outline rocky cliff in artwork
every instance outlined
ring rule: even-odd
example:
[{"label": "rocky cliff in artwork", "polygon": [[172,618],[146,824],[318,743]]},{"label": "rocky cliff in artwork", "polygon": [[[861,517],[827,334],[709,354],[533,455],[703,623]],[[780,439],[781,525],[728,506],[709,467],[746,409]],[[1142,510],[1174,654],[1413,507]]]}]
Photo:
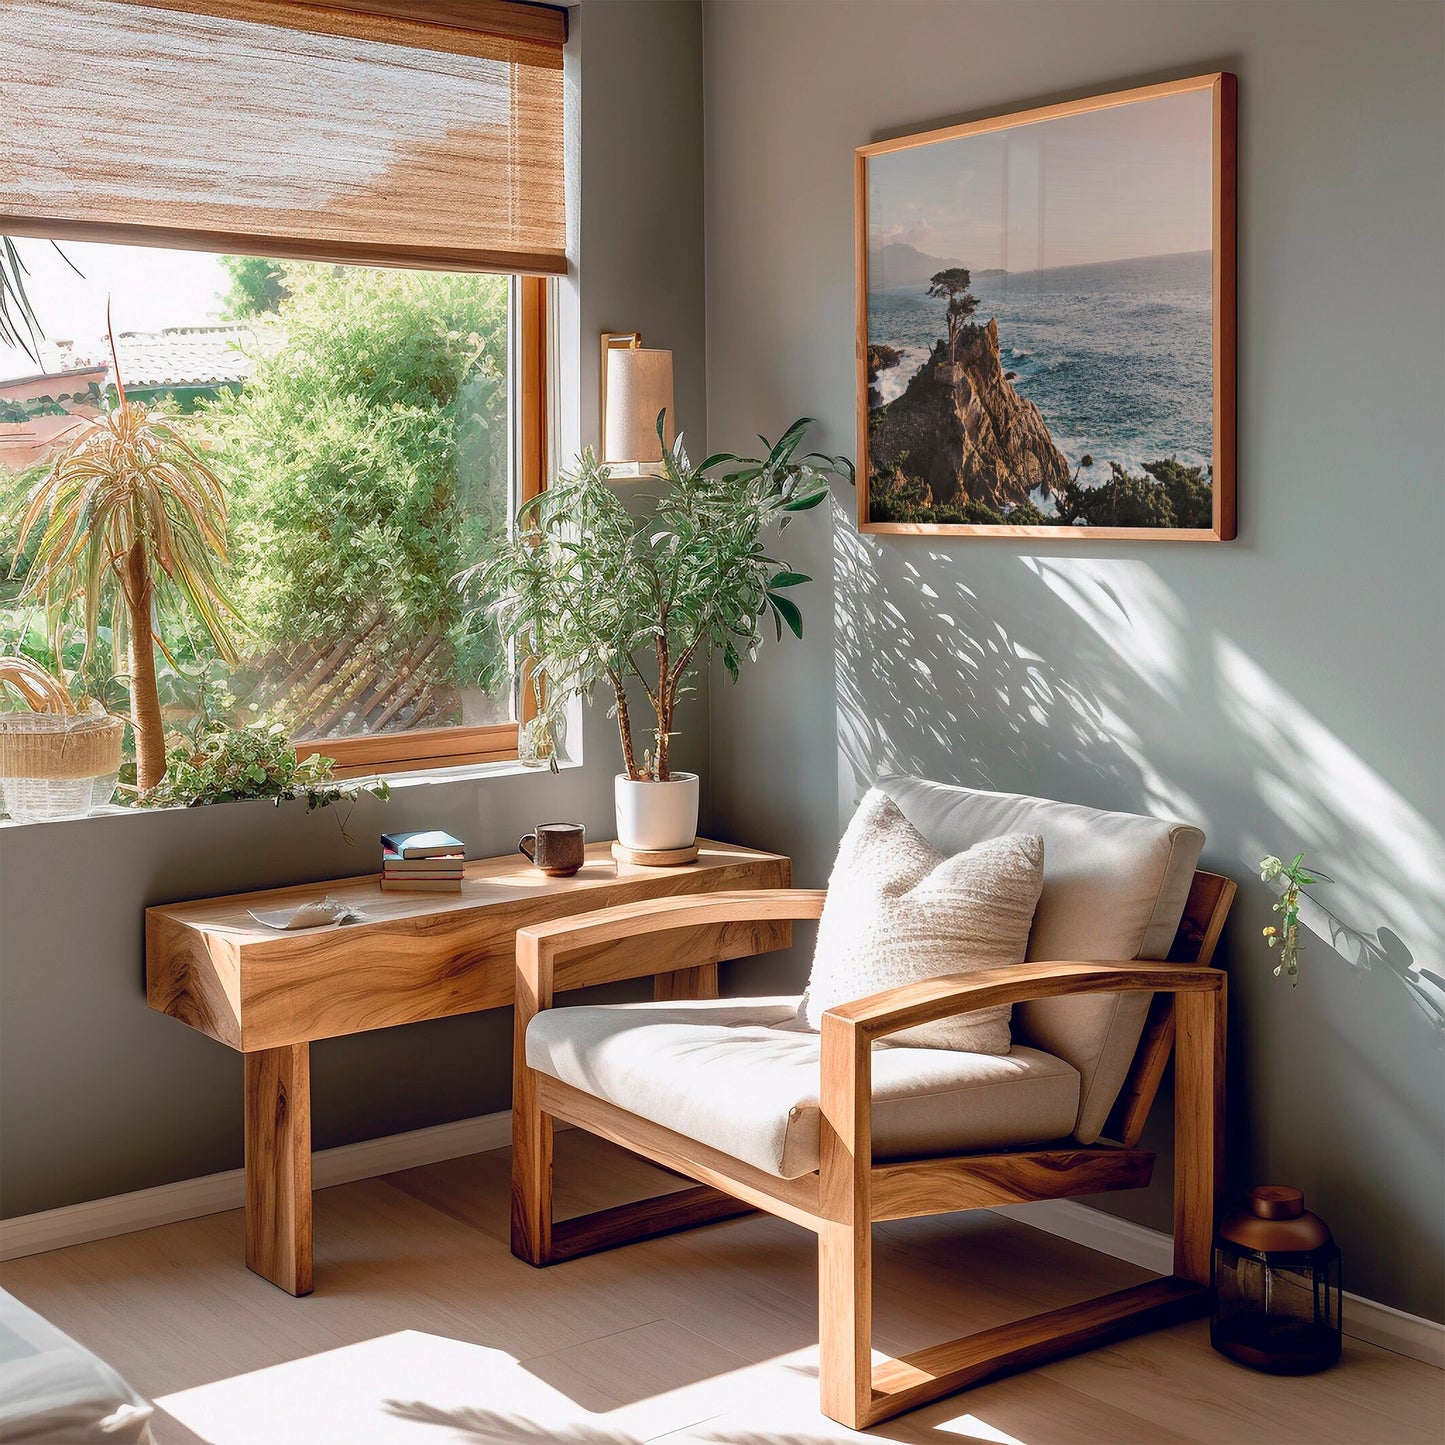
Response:
[{"label": "rocky cliff in artwork", "polygon": [[996,321],[984,325],[966,324],[957,329],[951,358],[949,341],[940,341],[899,398],[871,413],[869,454],[875,490],[906,489],[927,506],[978,503],[998,511],[1027,504],[1035,488],[1060,489],[1069,481],[1069,465],[1054,443],[1037,405],[1019,396],[1001,367]]}]

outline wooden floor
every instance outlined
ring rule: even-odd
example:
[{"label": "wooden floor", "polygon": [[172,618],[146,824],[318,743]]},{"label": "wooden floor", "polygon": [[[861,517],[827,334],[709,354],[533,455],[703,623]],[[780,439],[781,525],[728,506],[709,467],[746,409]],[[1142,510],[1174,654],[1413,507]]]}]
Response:
[{"label": "wooden floor", "polygon": [[[954,1445],[976,1442],[1069,1445],[1194,1441],[1217,1445],[1402,1445],[1445,1440],[1445,1373],[1351,1340],[1337,1369],[1310,1379],[1270,1379],[1231,1365],[1208,1349],[1206,1324],[1184,1325],[978,1389],[855,1436],[818,1413],[814,1243],[803,1230],[758,1215],[538,1271],[511,1259],[506,1242],[509,1159],[503,1150],[326,1190],[316,1196],[316,1294],[295,1300],[242,1268],[242,1216],[225,1213],[5,1264],[3,1285],[102,1356],[162,1407],[155,1429],[158,1445],[204,1440],[212,1445],[370,1445],[370,1441],[444,1445],[634,1445],[653,1440],[730,1445],[812,1445],[867,1438]],[[877,1227],[877,1346],[892,1354],[1140,1280],[1144,1272],[987,1212]],[[575,1130],[558,1135],[559,1215],[602,1207],[668,1186],[669,1177]]]}]

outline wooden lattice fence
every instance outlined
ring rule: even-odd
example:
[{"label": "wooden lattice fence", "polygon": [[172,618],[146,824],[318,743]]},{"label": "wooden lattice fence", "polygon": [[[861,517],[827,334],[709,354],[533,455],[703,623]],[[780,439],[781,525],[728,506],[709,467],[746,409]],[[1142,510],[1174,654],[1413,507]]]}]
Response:
[{"label": "wooden lattice fence", "polygon": [[452,658],[450,645],[443,634],[428,635],[402,645],[386,629],[382,610],[374,607],[354,630],[332,643],[299,641],[282,645],[243,666],[233,677],[232,692],[242,712],[253,708],[258,715],[286,722],[297,741],[441,726],[457,721],[458,695],[450,677]]}]

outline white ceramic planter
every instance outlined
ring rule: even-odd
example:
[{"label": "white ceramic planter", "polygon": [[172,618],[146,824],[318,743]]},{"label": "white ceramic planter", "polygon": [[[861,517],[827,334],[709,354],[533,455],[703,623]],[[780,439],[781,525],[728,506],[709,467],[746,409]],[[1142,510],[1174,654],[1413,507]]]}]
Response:
[{"label": "white ceramic planter", "polygon": [[615,798],[617,837],[622,846],[639,850],[658,851],[686,848],[695,841],[699,806],[699,780],[697,774],[678,772],[665,782],[635,781],[620,773],[615,779]]}]

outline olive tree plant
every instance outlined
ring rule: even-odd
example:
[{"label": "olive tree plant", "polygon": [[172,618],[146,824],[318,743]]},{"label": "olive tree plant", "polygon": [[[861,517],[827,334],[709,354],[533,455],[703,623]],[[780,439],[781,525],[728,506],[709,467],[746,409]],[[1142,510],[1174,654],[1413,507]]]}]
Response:
[{"label": "olive tree plant", "polygon": [[[801,639],[803,616],[787,592],[811,580],[770,554],[763,535],[826,499],[830,477],[854,477],[847,458],[797,453],[811,418],[795,422],[761,459],[719,453],[692,467],[680,439],[661,455],[667,489],[639,514],[629,510],[609,483],[609,472],[588,448],[574,469],[519,510],[515,529],[460,579],[477,601],[474,618],[489,613],[524,660],[552,767],[556,766],[556,728],[567,701],[603,685],[610,691],[627,775],[632,780],[668,781],[676,707],[700,665],[716,651],[734,682],[743,661],[756,657],[769,618],[780,641],[785,626]],[[639,761],[629,701],[629,686],[642,690],[651,716],[650,743]]]}]

